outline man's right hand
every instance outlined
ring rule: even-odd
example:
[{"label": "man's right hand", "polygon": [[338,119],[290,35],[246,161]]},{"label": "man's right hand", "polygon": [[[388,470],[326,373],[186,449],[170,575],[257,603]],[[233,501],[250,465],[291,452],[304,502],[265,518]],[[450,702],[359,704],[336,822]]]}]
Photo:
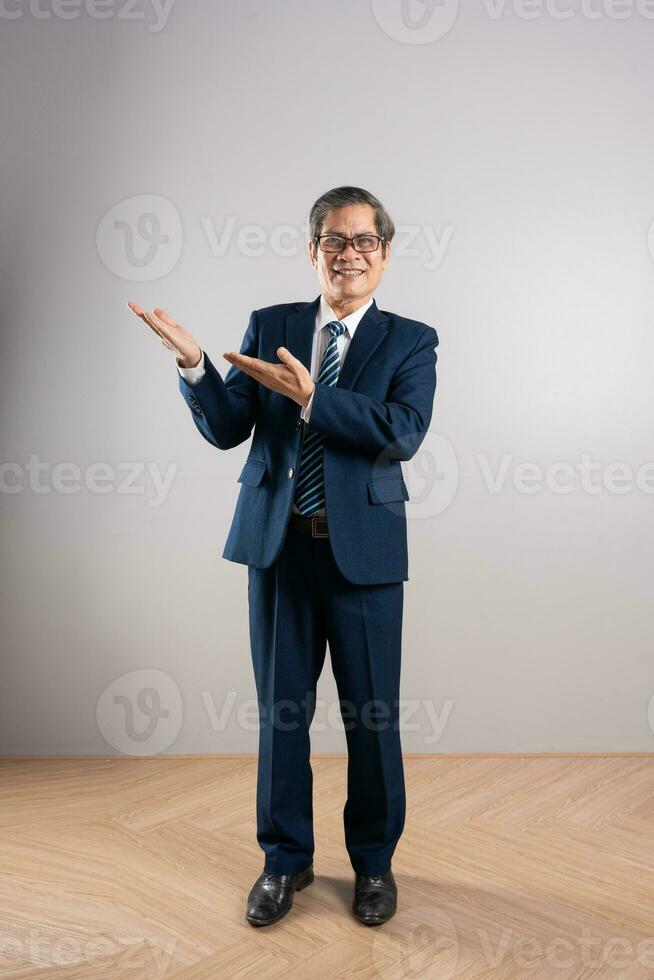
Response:
[{"label": "man's right hand", "polygon": [[153,312],[149,312],[130,300],[127,305],[134,314],[146,323],[153,332],[158,335],[163,345],[175,352],[177,356],[177,364],[182,368],[188,368],[197,366],[202,356],[202,350],[192,334],[176,322],[162,308],[155,308]]}]

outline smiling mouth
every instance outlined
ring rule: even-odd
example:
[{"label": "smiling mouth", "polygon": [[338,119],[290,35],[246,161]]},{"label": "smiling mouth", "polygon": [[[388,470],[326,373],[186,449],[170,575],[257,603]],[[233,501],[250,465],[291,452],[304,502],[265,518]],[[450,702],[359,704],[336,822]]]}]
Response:
[{"label": "smiling mouth", "polygon": [[338,269],[334,270],[336,274],[344,278],[349,278],[353,279],[363,274],[363,270],[357,269]]}]

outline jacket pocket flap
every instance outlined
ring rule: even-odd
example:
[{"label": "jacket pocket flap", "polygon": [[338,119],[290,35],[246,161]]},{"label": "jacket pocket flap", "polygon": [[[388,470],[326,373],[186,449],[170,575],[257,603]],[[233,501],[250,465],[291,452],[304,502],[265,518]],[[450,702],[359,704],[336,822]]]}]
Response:
[{"label": "jacket pocket flap", "polygon": [[381,477],[369,480],[367,485],[370,501],[373,503],[381,503],[404,500],[409,500],[409,493],[403,478],[399,475],[395,476]]},{"label": "jacket pocket flap", "polygon": [[262,482],[268,466],[267,461],[253,458],[248,458],[236,482],[243,483],[250,486],[257,486]]}]

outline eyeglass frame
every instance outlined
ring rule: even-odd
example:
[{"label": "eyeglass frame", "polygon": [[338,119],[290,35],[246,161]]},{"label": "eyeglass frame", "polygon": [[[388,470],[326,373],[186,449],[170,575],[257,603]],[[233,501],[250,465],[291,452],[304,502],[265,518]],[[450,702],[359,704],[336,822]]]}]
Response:
[{"label": "eyeglass frame", "polygon": [[[342,251],[351,243],[353,248],[360,254],[369,254],[378,251],[381,244],[387,241],[385,237],[377,235],[373,235],[368,233],[361,233],[350,238],[340,234],[332,233],[313,237],[315,241],[320,249],[330,254],[338,254]],[[360,237],[369,237],[377,239],[378,243],[374,249],[366,251],[357,249],[354,244],[354,240]],[[344,244],[342,248],[331,252],[321,247],[320,243],[322,238],[339,238],[343,240]]]}]

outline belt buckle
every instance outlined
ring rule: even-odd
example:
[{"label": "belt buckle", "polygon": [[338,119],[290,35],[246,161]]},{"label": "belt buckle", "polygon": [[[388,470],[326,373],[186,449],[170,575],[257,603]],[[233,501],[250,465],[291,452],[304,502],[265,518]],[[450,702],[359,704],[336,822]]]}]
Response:
[{"label": "belt buckle", "polygon": [[[323,516],[313,516],[311,519],[311,533],[313,538],[328,538],[328,534],[326,518]],[[324,533],[320,533],[318,529],[319,522],[322,522],[322,526],[324,527]]]}]

